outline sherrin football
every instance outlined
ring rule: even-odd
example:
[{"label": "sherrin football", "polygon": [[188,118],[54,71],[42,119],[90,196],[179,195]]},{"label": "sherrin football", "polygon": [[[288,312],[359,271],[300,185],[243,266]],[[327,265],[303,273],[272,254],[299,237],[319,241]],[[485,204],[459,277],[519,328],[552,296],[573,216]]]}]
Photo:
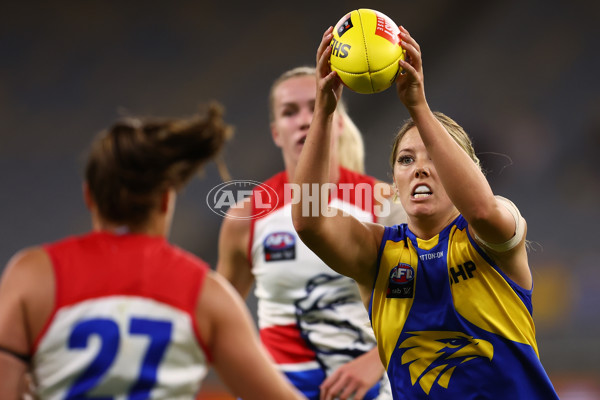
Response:
[{"label": "sherrin football", "polygon": [[358,93],[369,94],[380,92],[390,87],[395,80],[400,68],[397,61],[405,58],[406,51],[400,46],[399,29],[392,19],[380,12],[370,9],[357,9],[348,13],[335,25],[331,42],[332,52],[330,58],[331,69],[337,72],[345,86]]}]

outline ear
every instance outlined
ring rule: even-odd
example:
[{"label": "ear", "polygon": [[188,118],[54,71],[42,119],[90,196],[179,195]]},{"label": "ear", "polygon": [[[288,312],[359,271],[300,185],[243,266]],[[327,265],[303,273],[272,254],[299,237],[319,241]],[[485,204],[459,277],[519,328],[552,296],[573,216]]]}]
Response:
[{"label": "ear", "polygon": [[92,211],[95,207],[95,203],[89,187],[88,183],[84,181],[82,185],[82,191],[84,202],[88,210]]},{"label": "ear", "polygon": [[283,145],[281,139],[281,135],[280,137],[279,133],[276,128],[274,123],[271,123],[270,126],[271,134],[274,142],[276,146],[281,148]]},{"label": "ear", "polygon": [[160,203],[160,212],[162,213],[166,213],[169,208],[170,196],[170,190],[166,190],[162,193]]},{"label": "ear", "polygon": [[174,208],[176,199],[176,191],[173,189],[167,189],[162,193],[160,203],[160,212],[163,213],[171,212]]}]

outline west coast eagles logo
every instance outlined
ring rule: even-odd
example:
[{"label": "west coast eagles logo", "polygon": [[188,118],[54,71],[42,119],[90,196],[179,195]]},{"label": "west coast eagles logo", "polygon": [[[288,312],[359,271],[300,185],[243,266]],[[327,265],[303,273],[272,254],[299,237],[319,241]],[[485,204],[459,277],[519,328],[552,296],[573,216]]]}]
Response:
[{"label": "west coast eagles logo", "polygon": [[443,331],[419,331],[415,332],[408,332],[412,336],[402,342],[398,348],[406,349],[401,358],[402,365],[409,364],[409,369],[412,386],[417,382],[428,396],[435,383],[447,389],[452,375],[456,368],[464,367],[466,363],[479,358],[486,358],[492,361],[494,350],[492,344],[485,340],[474,338],[461,332]]}]

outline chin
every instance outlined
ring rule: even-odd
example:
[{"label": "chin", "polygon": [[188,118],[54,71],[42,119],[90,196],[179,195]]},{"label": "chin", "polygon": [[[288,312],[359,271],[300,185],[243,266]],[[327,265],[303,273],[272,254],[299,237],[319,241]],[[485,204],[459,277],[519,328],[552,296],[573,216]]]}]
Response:
[{"label": "chin", "polygon": [[418,205],[413,205],[408,209],[406,210],[407,214],[408,214],[415,218],[429,217],[435,214],[435,211],[430,206]]}]

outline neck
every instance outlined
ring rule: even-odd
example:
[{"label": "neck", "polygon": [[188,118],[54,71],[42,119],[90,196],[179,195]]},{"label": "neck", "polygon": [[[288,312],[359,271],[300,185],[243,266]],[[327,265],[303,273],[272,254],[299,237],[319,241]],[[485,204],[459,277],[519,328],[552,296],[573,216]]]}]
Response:
[{"label": "neck", "polygon": [[459,216],[459,211],[455,209],[443,218],[439,218],[438,216],[408,216],[408,228],[418,237],[422,239],[427,240],[437,235],[438,234],[455,219]]},{"label": "neck", "polygon": [[94,231],[101,231],[110,232],[116,234],[124,234],[129,233],[142,234],[152,236],[158,236],[167,237],[167,232],[166,225],[164,218],[156,217],[151,218],[145,223],[138,226],[134,226],[126,224],[120,224],[108,221],[96,216],[92,216],[92,226]]}]

